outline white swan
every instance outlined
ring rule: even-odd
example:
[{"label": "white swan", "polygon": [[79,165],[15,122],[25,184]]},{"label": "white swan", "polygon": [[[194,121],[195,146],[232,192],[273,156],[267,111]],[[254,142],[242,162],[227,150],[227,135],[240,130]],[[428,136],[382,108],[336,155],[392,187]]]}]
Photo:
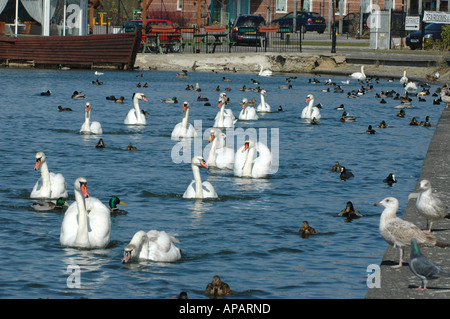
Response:
[{"label": "white swan", "polygon": [[87,180],[83,177],[79,177],[74,181],[75,200],[66,211],[62,223],[60,237],[60,242],[62,246],[76,247],[81,248],[103,248],[107,246],[110,241],[111,226],[110,213],[110,209],[99,200],[93,197],[89,197],[87,186]]},{"label": "white swan", "polygon": [[85,121],[81,127],[80,132],[80,133],[85,134],[102,134],[102,128],[100,123],[96,121],[91,122],[90,120],[91,108],[91,103],[87,101],[86,105],[85,114]]},{"label": "white swan", "polygon": [[33,198],[41,198],[56,199],[60,197],[66,198],[68,197],[68,193],[66,189],[66,182],[64,177],[61,173],[57,173],[49,172],[45,154],[42,152],[36,152],[36,160],[34,168],[35,170],[40,169],[41,174],[41,178],[39,178],[32,190],[30,197]]},{"label": "white swan", "polygon": [[151,230],[147,233],[141,230],[134,235],[130,242],[125,248],[122,263],[126,263],[135,260],[149,260],[163,262],[173,262],[181,259],[181,250],[173,244],[180,242],[174,237],[168,234],[164,231]]},{"label": "white swan", "polygon": [[[260,142],[255,143],[253,140],[246,140],[243,146],[237,150],[235,154],[234,171],[234,175],[240,177],[245,177],[262,178],[266,177],[269,173],[271,168],[272,162],[272,154],[268,147],[264,144]],[[259,153],[259,156],[256,154]]]},{"label": "white swan", "polygon": [[408,78],[406,76],[406,70],[404,70],[403,75],[400,79],[401,80],[399,80],[402,85],[404,85],[408,82]]},{"label": "white swan", "polygon": [[253,107],[247,105],[248,101],[247,98],[243,98],[242,102],[242,109],[240,112],[239,116],[239,120],[258,120],[259,118],[256,112],[256,109]]},{"label": "white swan", "polygon": [[350,75],[350,77],[356,79],[361,80],[365,80],[366,78],[366,76],[364,72],[364,66],[361,66],[361,72],[355,72]]},{"label": "white swan", "polygon": [[258,75],[261,76],[272,76],[273,74],[273,72],[272,71],[267,69],[265,70],[264,71],[263,66],[264,65],[260,64],[260,70]]},{"label": "white swan", "polygon": [[218,108],[221,108],[220,109],[215,118],[215,122],[213,126],[213,127],[224,128],[234,128],[234,126],[237,121],[232,112],[230,109],[225,109],[226,103],[226,97],[225,93],[221,93],[219,99]]},{"label": "white swan", "polygon": [[265,101],[265,96],[267,96],[266,92],[263,88],[260,92],[260,96],[261,100],[259,105],[257,107],[257,112],[271,112],[271,108],[269,104]]},{"label": "white swan", "polygon": [[194,198],[198,199],[207,198],[218,198],[217,194],[213,186],[207,181],[202,182],[200,174],[200,166],[208,168],[206,163],[202,156],[195,156],[192,158],[191,165],[192,171],[194,176],[194,180],[190,184],[183,195],[183,198],[193,199]]},{"label": "white swan", "polygon": [[175,126],[170,137],[174,140],[182,138],[188,138],[197,136],[197,132],[196,132],[194,127],[192,124],[188,123],[189,113],[189,109],[190,105],[186,100],[183,104],[183,117],[182,121]]},{"label": "white swan", "polygon": [[234,161],[234,153],[233,149],[226,147],[225,139],[226,135],[218,128],[212,128],[210,131],[210,136],[209,141],[211,145],[207,162],[207,167],[216,167],[222,169],[226,168],[229,169],[233,169]]},{"label": "white swan", "polygon": [[418,88],[416,84],[417,83],[409,81],[411,82],[406,83],[405,87],[405,91],[408,93],[412,92],[416,92]]},{"label": "white swan", "polygon": [[131,125],[146,125],[146,120],[145,116],[140,109],[139,104],[139,100],[143,100],[147,102],[148,101],[144,94],[142,93],[134,93],[133,96],[133,102],[134,108],[130,109],[124,121],[124,124]]},{"label": "white swan", "polygon": [[310,102],[309,103],[306,107],[304,107],[301,114],[301,118],[307,119],[311,119],[316,118],[316,120],[319,120],[321,117],[320,109],[315,106],[313,106],[314,102],[314,97],[311,93],[307,96],[306,103]]}]

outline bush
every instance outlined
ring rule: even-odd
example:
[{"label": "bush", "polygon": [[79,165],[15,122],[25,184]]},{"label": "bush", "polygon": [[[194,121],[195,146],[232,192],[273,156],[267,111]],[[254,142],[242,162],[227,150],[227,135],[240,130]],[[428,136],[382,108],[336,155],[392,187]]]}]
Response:
[{"label": "bush", "polygon": [[443,51],[449,51],[450,49],[450,25],[447,25],[443,27],[441,35],[441,40],[439,45],[439,49]]}]

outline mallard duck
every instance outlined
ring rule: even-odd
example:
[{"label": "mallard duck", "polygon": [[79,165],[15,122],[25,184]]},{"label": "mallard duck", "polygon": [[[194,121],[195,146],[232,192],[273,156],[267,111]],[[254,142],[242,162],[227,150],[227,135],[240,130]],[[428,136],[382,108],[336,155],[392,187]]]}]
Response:
[{"label": "mallard duck", "polygon": [[91,84],[99,86],[99,85],[103,85],[103,82],[98,80],[98,79],[94,81],[91,81]]},{"label": "mallard duck", "polygon": [[303,238],[307,238],[311,235],[317,234],[317,232],[313,227],[309,226],[309,225],[308,221],[303,221],[302,226],[299,230],[298,232],[300,233]]},{"label": "mallard duck", "polygon": [[352,116],[350,116],[344,111],[342,114],[341,118],[340,119],[341,122],[354,122],[356,121],[356,117]]},{"label": "mallard duck", "polygon": [[381,128],[387,128],[388,126],[384,120],[378,124],[378,127]]},{"label": "mallard duck", "polygon": [[342,217],[346,217],[347,219],[348,220],[360,218],[362,215],[359,210],[355,209],[352,202],[350,201],[348,201],[345,208],[339,212],[338,216]]},{"label": "mallard duck", "polygon": [[177,72],[177,77],[187,77],[188,73],[187,74],[187,70],[182,70],[182,72],[178,73]]},{"label": "mallard duck", "polygon": [[116,99],[116,97],[112,95],[113,96],[108,96],[107,95],[106,100],[115,101]]},{"label": "mallard duck", "polygon": [[372,127],[372,125],[369,125],[366,131],[366,133],[371,134],[376,134],[376,132]]},{"label": "mallard duck", "polygon": [[333,167],[332,165],[331,171],[339,172],[341,171],[341,167],[342,167],[338,161],[336,161],[334,165]]},{"label": "mallard duck", "polygon": [[425,121],[422,121],[418,124],[421,126],[429,127],[434,126],[434,125],[430,123],[430,119],[431,120],[429,116],[426,116]]},{"label": "mallard duck", "polygon": [[48,90],[45,92],[41,92],[40,95],[43,96],[51,96],[51,92],[52,91]]},{"label": "mallard duck", "polygon": [[74,91],[71,97],[73,99],[85,99],[85,94],[81,93],[83,92]]},{"label": "mallard duck", "polygon": [[397,114],[397,118],[398,117],[404,118],[406,115],[405,111],[403,110],[405,109],[401,109]]},{"label": "mallard duck", "polygon": [[72,109],[67,107],[65,108],[64,108],[60,105],[57,107],[60,112],[67,111],[72,111]]},{"label": "mallard duck", "polygon": [[310,122],[311,125],[318,125],[319,123],[319,122],[314,116],[313,118]]},{"label": "mallard duck", "polygon": [[118,204],[125,205],[127,204],[123,202],[116,196],[112,196],[109,201],[110,212],[115,212],[119,211],[119,208],[117,206]]},{"label": "mallard duck", "polygon": [[119,97],[121,98],[115,99],[115,103],[123,103],[124,101],[124,97],[123,96]]},{"label": "mallard duck", "polygon": [[170,103],[175,104],[173,103],[178,103],[178,101],[177,97],[174,97],[170,98],[166,98],[161,101],[165,103]]},{"label": "mallard duck", "polygon": [[222,81],[230,82],[233,81],[229,78],[226,78],[225,75],[223,78],[222,76]]},{"label": "mallard duck", "polygon": [[65,206],[69,206],[67,202],[61,197],[56,200],[56,202],[52,201],[44,201],[34,202],[32,205],[33,208],[38,211],[58,210],[62,209],[64,205]]},{"label": "mallard duck", "polygon": [[205,291],[205,293],[213,296],[227,296],[232,294],[232,290],[231,289],[227,283],[221,281],[220,277],[216,274],[213,278],[212,282],[207,285]]},{"label": "mallard duck", "polygon": [[198,101],[208,101],[210,100],[206,97],[202,97],[201,95],[198,95],[197,100]]},{"label": "mallard duck", "polygon": [[134,146],[133,146],[131,142],[130,142],[126,149],[126,150],[131,151],[137,151],[138,149]]},{"label": "mallard duck", "polygon": [[419,124],[419,123],[415,117],[413,117],[410,122],[409,125],[414,126],[418,126]]},{"label": "mallard duck", "polygon": [[147,82],[143,84],[143,87],[147,88],[148,87],[148,83]]},{"label": "mallard duck", "polygon": [[106,145],[103,140],[104,139],[100,138],[95,147],[98,148],[105,148],[106,146]]},{"label": "mallard duck", "polygon": [[252,98],[251,100],[247,102],[247,105],[256,105],[256,101],[255,98]]}]

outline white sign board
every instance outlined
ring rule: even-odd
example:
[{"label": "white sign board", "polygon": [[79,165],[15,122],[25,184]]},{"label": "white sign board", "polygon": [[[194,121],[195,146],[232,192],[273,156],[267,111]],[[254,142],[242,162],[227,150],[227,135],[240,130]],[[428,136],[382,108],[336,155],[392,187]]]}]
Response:
[{"label": "white sign board", "polygon": [[420,17],[418,16],[406,16],[405,19],[405,30],[408,31],[418,31],[420,28]]},{"label": "white sign board", "polygon": [[450,24],[450,13],[433,11],[425,11],[424,14],[423,21],[427,23],[435,23]]}]

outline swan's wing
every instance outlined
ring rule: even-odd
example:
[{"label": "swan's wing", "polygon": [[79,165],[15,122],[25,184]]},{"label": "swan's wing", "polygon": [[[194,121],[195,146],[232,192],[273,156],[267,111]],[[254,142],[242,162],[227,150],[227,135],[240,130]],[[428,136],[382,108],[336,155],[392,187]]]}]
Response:
[{"label": "swan's wing", "polygon": [[101,201],[94,197],[87,197],[86,200],[86,208],[88,212],[89,226],[88,232],[89,240],[91,246],[96,247],[105,247],[109,242],[110,238],[111,226],[110,211]]},{"label": "swan's wing", "polygon": [[95,121],[91,123],[90,128],[91,133],[96,134],[102,134],[103,132],[102,133],[102,128],[100,122]]},{"label": "swan's wing", "polygon": [[218,168],[224,168],[233,169],[234,163],[234,159],[235,155],[233,150],[231,148],[223,147],[217,150],[216,151],[216,163]]},{"label": "swan's wing", "polygon": [[31,198],[39,198],[40,196],[40,192],[42,185],[42,179],[40,178],[39,177],[35,184],[31,192],[30,197]]},{"label": "swan's wing", "polygon": [[206,181],[204,181],[203,183],[202,181],[203,197],[204,198],[217,198],[218,196],[213,186],[210,182]]},{"label": "swan's wing", "polygon": [[314,117],[318,120],[321,118],[321,114],[319,108],[315,107],[313,107],[313,112],[312,110],[311,118],[315,118]]},{"label": "swan's wing", "polygon": [[132,109],[130,109],[124,121],[124,124],[136,124],[137,122],[137,120],[135,110],[133,107]]},{"label": "swan's wing", "polygon": [[183,198],[196,198],[195,183],[195,182],[193,179],[192,181],[187,188],[183,195]]},{"label": "swan's wing", "polygon": [[258,116],[255,108],[253,107],[247,107],[247,120],[258,120],[259,117]]},{"label": "swan's wing", "polygon": [[66,182],[64,176],[60,173],[56,173],[50,172],[51,188],[51,197],[52,199],[56,199],[60,197],[66,198],[68,197],[68,193],[66,187]]},{"label": "swan's wing", "polygon": [[147,233],[149,240],[148,257],[150,260],[166,262],[175,261],[181,258],[181,253],[179,249],[174,245],[174,242],[178,243],[179,241],[165,232],[166,231],[160,231],[152,230]]},{"label": "swan's wing", "polygon": [[78,208],[75,200],[68,208],[65,213],[61,226],[60,237],[60,241],[61,245],[66,246],[72,246],[75,242],[77,234],[78,228]]},{"label": "swan's wing", "polygon": [[230,118],[235,119],[235,117],[231,109],[225,109],[224,112],[224,116],[228,117],[232,117]]},{"label": "swan's wing", "polygon": [[268,175],[270,171],[272,163],[272,154],[268,147],[264,144],[260,142],[259,142],[257,143],[256,144],[256,149],[259,154],[259,155],[254,161],[252,171],[252,176],[256,178],[264,177]]}]

